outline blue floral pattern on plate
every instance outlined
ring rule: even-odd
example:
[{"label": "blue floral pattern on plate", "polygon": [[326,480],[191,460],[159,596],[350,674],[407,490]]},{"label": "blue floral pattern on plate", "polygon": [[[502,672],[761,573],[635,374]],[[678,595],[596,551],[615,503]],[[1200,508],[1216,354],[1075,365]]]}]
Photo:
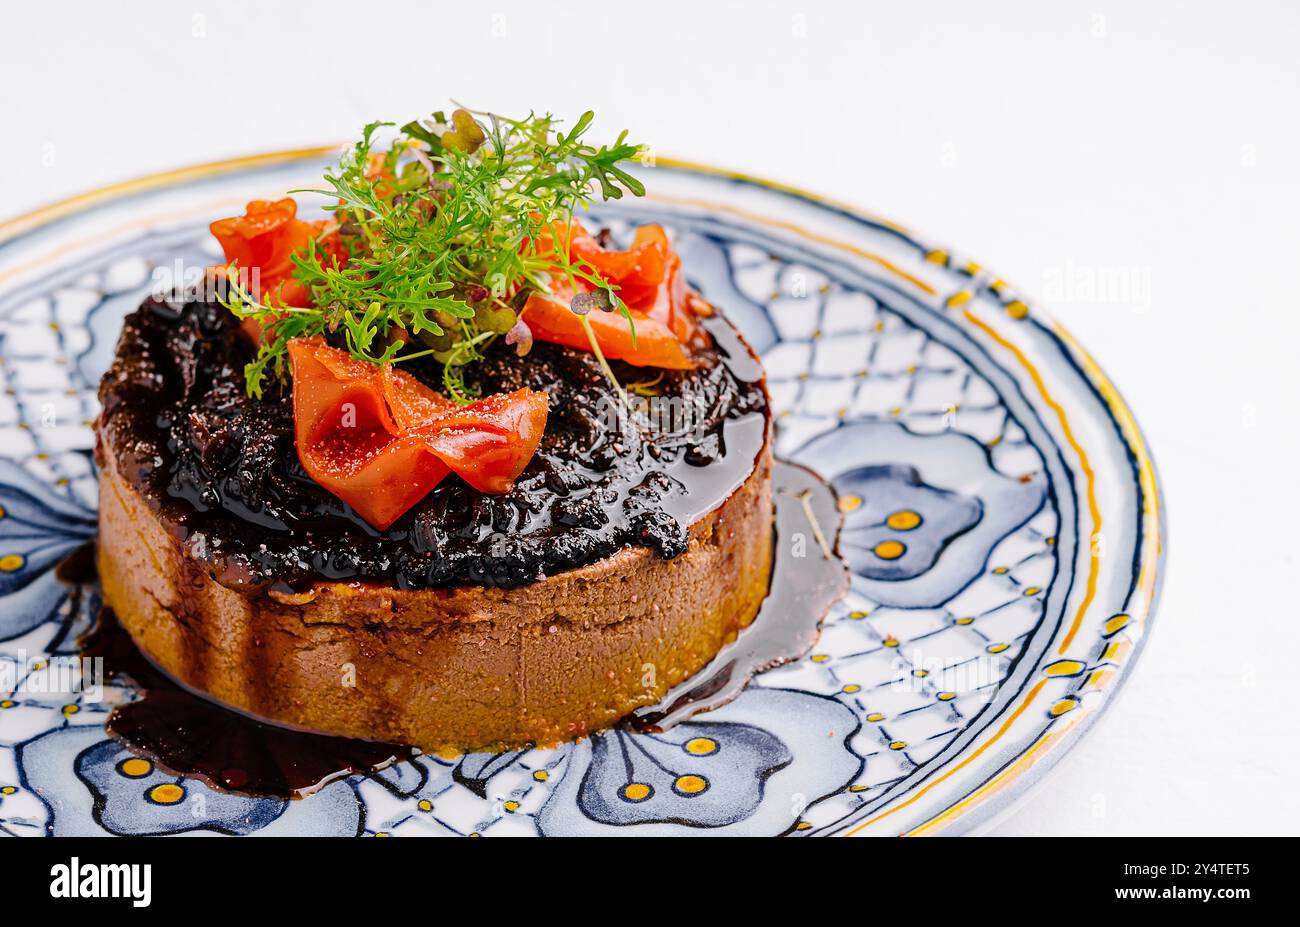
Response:
[{"label": "blue floral pattern on plate", "polygon": [[837,476],[833,483],[846,509],[839,545],[854,572],[872,580],[895,581],[915,578],[931,569],[947,543],[979,522],[984,505],[976,498],[924,484],[915,466],[895,464],[875,464],[859,467]]}]

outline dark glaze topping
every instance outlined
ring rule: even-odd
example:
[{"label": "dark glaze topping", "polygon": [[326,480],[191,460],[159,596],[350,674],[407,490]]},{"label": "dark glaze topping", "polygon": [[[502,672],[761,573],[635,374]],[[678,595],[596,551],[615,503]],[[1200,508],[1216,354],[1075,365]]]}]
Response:
[{"label": "dark glaze topping", "polygon": [[[523,360],[499,341],[485,361],[467,368],[467,379],[485,395],[527,386],[550,394],[550,413],[542,445],[510,494],[483,495],[452,475],[383,533],[374,530],[306,475],[295,451],[291,395],[273,387],[260,402],[245,393],[243,368],[251,353],[230,313],[216,303],[190,302],[180,307],[152,298],[126,319],[115,360],[100,386],[101,418],[125,478],[139,488],[194,559],[209,565],[215,578],[229,586],[298,589],[315,580],[377,579],[408,588],[469,584],[512,587],[603,559],[627,544],[650,547],[667,559],[685,551],[690,521],[723,501],[751,472],[768,428],[767,398],[757,363],[729,324],[717,316],[705,321],[715,343],[696,371],[662,372],[613,363],[621,384],[653,381],[652,411],[662,428],[638,428],[632,416],[611,414],[619,401],[589,353],[539,342]],[[405,368],[438,389],[437,369],[415,360]]]}]

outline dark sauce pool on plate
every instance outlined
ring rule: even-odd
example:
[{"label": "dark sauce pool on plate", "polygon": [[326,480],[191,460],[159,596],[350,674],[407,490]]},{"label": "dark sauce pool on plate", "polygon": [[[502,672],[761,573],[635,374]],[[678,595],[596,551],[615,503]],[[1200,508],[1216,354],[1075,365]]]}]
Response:
[{"label": "dark sauce pool on plate", "polygon": [[635,729],[648,732],[662,731],[698,713],[718,708],[737,697],[755,674],[802,657],[815,645],[823,618],[847,590],[850,581],[847,567],[834,550],[841,518],[834,491],[815,473],[799,465],[777,460],[773,470],[773,496],[775,513],[774,562],[768,593],[753,622],[732,643],[724,647],[705,668],[670,691],[659,704],[635,711],[624,723]]}]

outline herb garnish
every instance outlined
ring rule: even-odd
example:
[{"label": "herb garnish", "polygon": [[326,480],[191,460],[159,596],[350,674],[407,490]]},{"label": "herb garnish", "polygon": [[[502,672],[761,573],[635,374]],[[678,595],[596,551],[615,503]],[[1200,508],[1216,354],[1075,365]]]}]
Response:
[{"label": "herb garnish", "polygon": [[[438,111],[431,119],[406,123],[388,147],[376,146],[376,132],[393,123],[371,123],[361,138],[324,177],[328,189],[289,191],[321,193],[333,198],[334,225],[294,259],[295,277],[311,291],[313,309],[264,304],[239,287],[232,267],[229,307],[238,317],[258,320],[266,334],[257,356],[246,368],[247,391],[260,397],[266,376],[286,377],[288,339],[340,332],[351,356],[380,365],[430,356],[441,363],[447,396],[463,403],[476,398],[463,379],[463,366],[480,359],[487,344],[514,328],[529,293],[547,293],[554,274],[566,277],[593,351],[608,377],[617,385],[583,313],[594,305],[620,312],[632,326],[632,316],[612,285],[588,263],[570,256],[568,235],[558,236],[554,254],[539,255],[524,243],[550,237],[553,227],[570,228],[576,211],[590,206],[596,192],[605,200],[644,194],[644,186],[620,166],[643,150],[620,134],[614,145],[596,147],[582,141],[595,115],[588,111],[565,133],[550,114],[516,119],[457,108],[449,119]],[[325,256],[323,237],[338,233],[350,258],[341,265]],[[581,293],[578,280],[594,291]]]}]

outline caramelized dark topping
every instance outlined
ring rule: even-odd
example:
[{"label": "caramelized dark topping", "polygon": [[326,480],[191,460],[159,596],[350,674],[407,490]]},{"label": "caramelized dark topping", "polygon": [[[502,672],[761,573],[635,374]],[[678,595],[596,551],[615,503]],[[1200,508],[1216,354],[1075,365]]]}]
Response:
[{"label": "caramelized dark topping", "polygon": [[[229,311],[217,303],[190,302],[180,307],[152,298],[126,319],[116,357],[100,388],[103,421],[125,477],[138,487],[196,560],[209,564],[215,578],[228,585],[299,588],[315,580],[383,579],[404,588],[473,584],[512,587],[605,558],[626,544],[646,546],[668,559],[685,551],[689,522],[724,499],[750,474],[767,429],[767,401],[757,364],[727,323],[716,316],[705,324],[716,341],[695,370],[661,372],[614,363],[620,383],[653,379],[653,418],[661,427],[638,427],[633,416],[613,414],[620,401],[590,353],[539,342],[522,361],[507,344],[495,344],[467,380],[484,395],[526,387],[550,393],[550,418],[540,448],[509,494],[483,495],[452,475],[384,532],[377,532],[308,477],[295,450],[291,398],[287,390],[271,390],[259,401],[245,392],[244,367],[252,353]],[[433,362],[413,361],[405,368],[436,389],[441,375]]]}]

